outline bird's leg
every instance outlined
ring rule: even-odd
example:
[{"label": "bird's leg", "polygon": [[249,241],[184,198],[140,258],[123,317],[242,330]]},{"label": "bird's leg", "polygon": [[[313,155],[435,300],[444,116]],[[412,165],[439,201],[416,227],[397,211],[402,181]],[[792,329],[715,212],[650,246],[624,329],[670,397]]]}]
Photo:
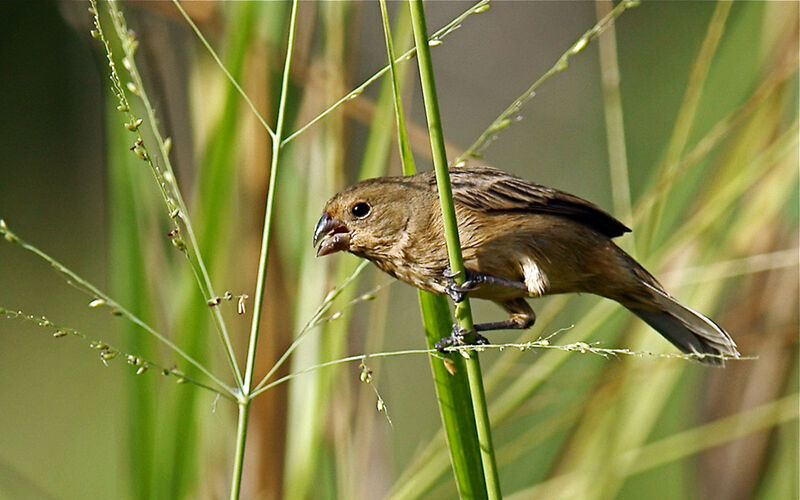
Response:
[{"label": "bird's leg", "polygon": [[440,353],[445,353],[447,347],[466,345],[464,338],[471,333],[475,335],[475,340],[474,345],[486,345],[490,343],[486,338],[478,334],[476,329],[470,330],[465,330],[456,323],[452,325],[451,336],[441,338],[440,340],[436,342],[435,347]]},{"label": "bird's leg", "polygon": [[475,332],[509,329],[526,329],[532,326],[535,322],[535,314],[528,303],[522,298],[517,298],[501,304],[503,308],[511,314],[508,320],[502,321],[483,323],[474,325]]},{"label": "bird's leg", "polygon": [[473,271],[469,269],[465,269],[465,276],[466,280],[460,286],[454,279],[458,273],[453,273],[448,266],[443,273],[444,277],[447,279],[446,292],[455,303],[461,302],[466,299],[467,293],[475,290],[484,285],[500,287],[514,288],[527,291],[526,285],[522,282],[518,282]]}]

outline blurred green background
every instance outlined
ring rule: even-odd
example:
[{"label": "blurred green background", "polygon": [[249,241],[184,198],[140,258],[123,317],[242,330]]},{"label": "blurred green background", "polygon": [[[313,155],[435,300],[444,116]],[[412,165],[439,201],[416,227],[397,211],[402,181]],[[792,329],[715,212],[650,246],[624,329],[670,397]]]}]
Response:
[{"label": "blurred green background", "polygon": [[[754,359],[714,371],[689,362],[648,358],[619,360],[574,353],[526,397],[494,428],[504,492],[524,498],[798,498],[797,370],[798,308],[797,80],[798,2],[735,2],[729,11],[679,157],[690,167],[665,194],[658,184],[693,67],[718,4],[714,2],[647,2],[624,13],[615,25],[631,200],[663,195],[663,218],[635,244],[639,257],[678,298],[714,317]],[[133,144],[113,106],[102,48],[91,36],[87,3],[73,1],[5,2],[0,31],[0,111],[0,216],[20,235],[133,308],[220,373],[228,373],[202,303],[190,300],[188,269],[164,236],[169,229],[149,170],[127,150]],[[232,451],[234,407],[210,394],[149,372],[138,377],[119,360],[106,369],[92,350],[75,338],[53,339],[45,329],[2,318],[0,330],[0,498],[225,498]],[[441,426],[427,358],[417,355],[368,362],[393,423],[374,410],[374,391],[358,382],[357,364],[316,372],[266,394],[253,411],[245,472],[246,498],[382,498],[410,483],[431,485],[408,495],[442,499],[456,496],[449,469],[423,464],[434,478],[428,484],[406,470]],[[218,290],[252,294],[269,162],[268,138],[170,2],[122,2],[121,7],[141,44],[136,58],[161,120],[161,130],[173,140],[172,158]],[[354,260],[351,255],[316,261],[309,243],[323,201],[364,172],[400,172],[391,127],[376,127],[383,101],[377,83],[294,140],[279,175],[277,234],[270,270],[259,373],[263,374]],[[470,17],[433,52],[444,130],[454,158],[598,19],[594,2],[495,2],[488,12]],[[486,163],[613,208],[601,70],[596,40],[546,83],[486,153]],[[386,64],[377,3],[302,2],[291,92],[289,129],[294,131]],[[287,5],[276,2],[190,2],[185,7],[270,123],[274,114],[285,41]],[[0,306],[39,315],[172,365],[174,356],[141,338],[120,319],[87,307],[88,300],[31,255],[4,241],[0,246]],[[357,286],[362,292],[384,284],[374,302],[361,303],[299,351],[292,370],[351,354],[424,347],[415,290],[369,268]],[[669,345],[615,306],[590,337],[606,346],[673,352]],[[535,301],[538,335],[577,324],[602,301],[595,297],[573,297],[565,306],[556,298]],[[405,93],[418,167],[430,169],[414,61],[410,62]],[[508,364],[488,398],[497,401],[549,354],[528,351]],[[450,1],[427,3],[429,29],[434,30],[467,9],[471,3]],[[239,352],[244,352],[248,321],[224,309]],[[500,318],[502,313],[491,305],[475,303],[475,318]],[[680,435],[730,415],[718,436],[711,429]],[[761,427],[742,412],[766,406]],[[507,354],[483,354],[485,372]],[[397,48],[411,46],[401,26],[396,26]],[[368,149],[380,148],[373,161],[359,168]],[[491,340],[510,343],[514,336],[500,332]],[[406,5],[392,2],[393,21]],[[648,219],[633,222],[635,236]],[[310,404],[296,394],[313,394]]]}]

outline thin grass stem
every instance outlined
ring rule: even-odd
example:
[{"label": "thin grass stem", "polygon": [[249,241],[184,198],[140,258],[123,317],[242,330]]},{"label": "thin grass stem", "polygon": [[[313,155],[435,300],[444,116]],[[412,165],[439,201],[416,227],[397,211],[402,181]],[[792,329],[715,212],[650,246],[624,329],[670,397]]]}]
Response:
[{"label": "thin grass stem", "polygon": [[101,360],[105,366],[109,366],[109,361],[118,358],[123,358],[131,365],[136,368],[137,375],[145,373],[148,369],[153,369],[166,376],[176,377],[178,383],[187,382],[216,394],[231,401],[236,401],[232,391],[227,388],[225,393],[209,385],[188,376],[175,368],[170,368],[137,355],[123,351],[103,341],[91,338],[79,331],[74,329],[57,325],[43,316],[36,316],[20,311],[13,311],[0,307],[0,316],[27,321],[44,328],[50,328],[54,330],[53,336],[57,338],[70,335],[80,338],[88,342],[90,347],[98,351]]},{"label": "thin grass stem", "polygon": [[[292,140],[346,102],[359,96],[366,88],[388,72],[390,68],[388,64],[387,65],[367,79],[361,84],[333,104],[306,124],[302,126],[294,132],[290,134],[282,141],[281,145],[284,145]],[[481,13],[488,9],[489,5],[489,0],[481,0],[475,4],[434,33],[428,40],[431,42],[437,41],[441,41],[451,33],[460,27],[462,22],[472,14]],[[416,53],[417,49],[415,47],[408,50],[400,56],[395,59],[396,63],[411,59]]]},{"label": "thin grass stem", "polygon": [[[632,208],[625,138],[624,123],[620,84],[615,25],[611,24],[607,27],[605,35],[598,38],[599,58],[603,96],[605,122],[614,213],[626,224],[632,224]],[[595,4],[599,21],[609,14],[614,4],[609,0],[597,0]],[[635,244],[631,244],[630,249],[635,248]]]},{"label": "thin grass stem", "polygon": [[458,166],[463,165],[467,158],[480,158],[482,154],[491,144],[497,138],[497,134],[514,122],[515,118],[525,104],[536,95],[536,90],[548,79],[554,75],[568,68],[570,58],[579,53],[593,40],[601,34],[626,10],[639,4],[639,0],[623,0],[612,11],[586,32],[558,59],[554,65],[506,108],[487,128],[470,147],[454,160],[453,165]]},{"label": "thin grass stem", "polygon": [[[712,358],[728,361],[750,361],[758,358],[746,356],[731,356],[695,353],[658,353],[646,351],[638,351],[625,348],[607,348],[599,347],[597,343],[588,343],[580,341],[567,344],[553,344],[549,339],[561,332],[569,329],[562,329],[555,332],[546,338],[524,343],[513,343],[457,346],[447,348],[444,352],[456,352],[460,353],[479,352],[490,350],[517,350],[521,352],[537,350],[556,350],[573,353],[598,355],[607,359],[623,357],[684,360],[699,360]],[[410,355],[425,354],[432,356],[440,360],[445,360],[445,356],[439,351],[435,349],[410,349],[406,350],[389,351],[355,355],[317,364],[311,366],[284,376],[254,389],[251,394],[253,398],[266,391],[287,382],[292,379],[304,374],[328,367],[371,359],[387,358]]]},{"label": "thin grass stem", "polygon": [[247,94],[231,74],[216,52],[183,7],[179,0],[172,0],[176,7],[213,59],[229,81],[235,88],[247,104],[261,125],[267,132],[272,139],[276,134],[263,117]]},{"label": "thin grass stem", "polygon": [[[125,127],[137,135],[132,151],[149,165],[162,195],[168,214],[174,225],[172,243],[185,254],[205,299],[209,300],[216,296],[213,290],[208,272],[199,249],[183,198],[177,183],[169,158],[169,148],[159,131],[154,109],[145,91],[134,57],[138,44],[132,31],[128,29],[125,19],[115,0],[109,0],[108,5],[111,20],[124,52],[123,65],[133,80],[127,86],[123,86],[113,58],[111,47],[103,32],[96,0],[90,0],[96,33],[104,46],[109,64],[113,90],[119,101],[118,109],[129,117]],[[145,107],[149,124],[156,139],[163,163],[163,167],[158,164],[149,153],[140,130],[143,120],[135,116],[126,94],[125,87],[140,98]],[[232,372],[236,381],[237,387],[241,387],[241,374],[235,359],[232,344],[220,311],[216,308],[212,308],[211,314],[223,345]],[[189,243],[179,235],[177,220],[182,221]]]},{"label": "thin grass stem", "polygon": [[403,170],[403,174],[407,176],[416,173],[414,161],[410,146],[401,99],[395,59],[395,54],[393,42],[386,3],[386,0],[380,0],[381,17],[384,30],[384,37],[387,53],[394,104],[398,142]]},{"label": "thin grass stem", "polygon": [[0,234],[6,241],[16,244],[40,258],[50,265],[66,282],[78,290],[92,297],[93,301],[89,306],[94,307],[104,306],[109,308],[113,314],[122,316],[141,328],[199,370],[228,394],[234,394],[233,390],[212,373],[202,364],[196,360],[167,338],[116,301],[91,283],[81,277],[57,260],[21,238],[15,233],[10,230],[4,220],[0,219]]},{"label": "thin grass stem", "polygon": [[281,150],[281,139],[283,131],[290,73],[295,38],[298,4],[298,0],[293,0],[291,10],[285,60],[275,132],[272,136],[271,164],[264,223],[259,261],[253,313],[242,391],[238,405],[239,411],[237,423],[237,434],[230,497],[233,500],[239,499],[248,422],[249,407],[252,400],[251,387],[255,365],[255,357],[261,320],[261,313],[265,287],[273,217],[278,168]]}]

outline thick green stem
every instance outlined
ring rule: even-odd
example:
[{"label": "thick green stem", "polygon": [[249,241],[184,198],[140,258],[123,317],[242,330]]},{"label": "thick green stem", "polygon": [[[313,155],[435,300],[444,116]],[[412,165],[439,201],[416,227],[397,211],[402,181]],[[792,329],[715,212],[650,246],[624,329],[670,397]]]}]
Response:
[{"label": "thick green stem", "polygon": [[[464,358],[458,353],[442,355],[448,358],[442,361],[439,356],[429,355],[444,430],[448,443],[454,443],[448,448],[460,498],[487,498],[478,438]],[[414,175],[416,171],[406,130],[395,59],[392,37],[385,0],[381,0],[380,4],[394,100],[398,142],[404,175]],[[450,312],[445,298],[419,290],[419,299],[428,346],[432,348],[439,339],[449,334],[451,326]],[[449,370],[457,375],[452,375]]]},{"label": "thick green stem", "polygon": [[[432,153],[440,199],[450,266],[458,283],[463,283],[465,276],[456,216],[453,200],[435,85],[422,0],[410,0],[410,5],[422,87]],[[491,437],[491,430],[482,382],[478,356],[476,352],[471,352],[465,357],[474,414],[481,454],[487,493],[489,498],[501,498],[500,485]],[[456,305],[456,317],[461,328],[467,331],[473,331],[473,324],[469,300],[465,300]]]}]

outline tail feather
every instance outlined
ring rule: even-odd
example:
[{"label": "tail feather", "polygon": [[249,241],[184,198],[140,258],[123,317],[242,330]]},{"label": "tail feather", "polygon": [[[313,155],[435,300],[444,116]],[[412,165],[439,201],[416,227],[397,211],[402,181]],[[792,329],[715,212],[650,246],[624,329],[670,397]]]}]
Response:
[{"label": "tail feather", "polygon": [[[645,282],[641,282],[652,292],[653,301],[647,309],[638,307],[632,304],[627,307],[682,351],[687,353],[719,355],[735,357],[740,356],[737,346],[728,333],[707,317],[683,305],[660,289]],[[714,357],[701,358],[700,361],[706,364],[723,366],[724,360]],[[657,305],[657,309],[653,310],[652,305]]]}]

